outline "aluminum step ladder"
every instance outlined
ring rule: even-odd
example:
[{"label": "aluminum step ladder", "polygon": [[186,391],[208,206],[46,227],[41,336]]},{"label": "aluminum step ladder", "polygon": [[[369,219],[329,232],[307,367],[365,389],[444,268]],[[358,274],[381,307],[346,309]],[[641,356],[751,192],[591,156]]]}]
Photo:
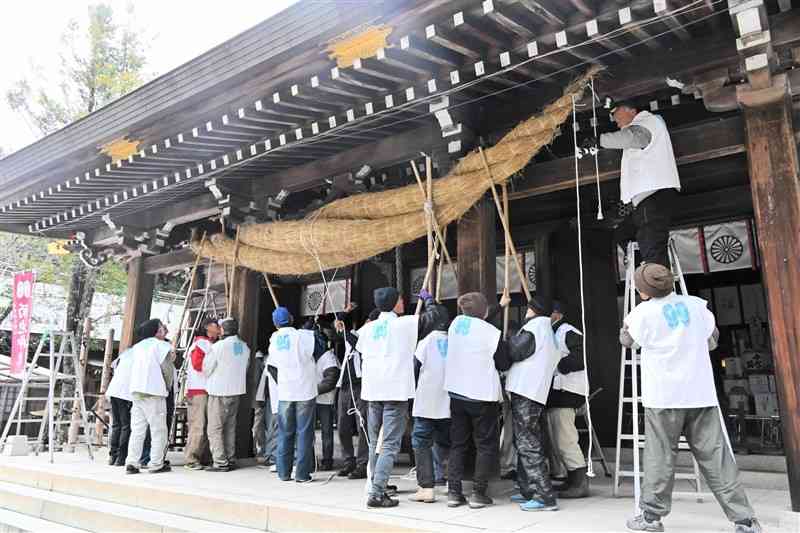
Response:
[{"label": "aluminum step ladder", "polygon": [[188,366],[191,362],[188,352],[193,343],[195,333],[204,318],[211,316],[218,317],[218,311],[216,305],[217,291],[211,288],[211,273],[213,266],[213,260],[209,259],[206,265],[205,286],[201,288],[195,288],[198,270],[200,266],[199,256],[192,270],[180,322],[180,328],[173,341],[173,347],[176,357],[181,363],[176,382],[173,387],[175,396],[173,414],[171,420],[169,436],[169,448],[176,451],[182,451],[186,446],[188,434],[188,423],[186,395],[186,389]]},{"label": "aluminum step ladder", "polygon": [[[73,332],[60,333],[61,338],[58,350],[55,349],[55,333],[45,333],[39,341],[36,351],[24,374],[20,391],[13,405],[7,422],[0,439],[1,450],[13,428],[16,424],[15,435],[21,435],[24,424],[38,424],[39,428],[36,439],[28,441],[36,455],[43,451],[46,439],[50,462],[53,462],[54,451],[74,449],[82,437],[87,448],[89,457],[93,458],[90,423],[84,397],[83,370]],[[36,370],[41,369],[40,363],[45,358],[49,359],[49,377],[47,381],[48,396],[33,396],[32,391],[38,388],[45,382],[42,378],[37,376]],[[79,417],[80,428],[74,442],[68,442],[68,426],[73,423],[74,414]],[[28,407],[30,402],[44,402],[44,410],[35,411]],[[65,371],[65,362],[68,358],[72,360],[71,370]],[[67,393],[64,384],[72,383],[72,393]],[[45,353],[45,346],[50,349]]]},{"label": "aluminum step ladder", "polygon": [[[622,479],[632,477],[634,486],[634,505],[638,510],[641,493],[641,480],[642,476],[640,458],[640,452],[645,446],[644,428],[640,428],[641,398],[639,391],[641,375],[639,370],[640,360],[640,350],[622,346],[621,351],[617,433],[616,438],[616,453],[613,484],[613,495],[618,498]],[[624,304],[623,313],[626,318],[635,306],[637,295],[634,282],[635,256],[639,245],[635,242],[629,242],[627,247]],[[703,491],[698,463],[692,454],[692,470],[687,472],[675,472],[675,480],[687,480],[694,490],[686,491],[673,491],[673,495],[688,495],[696,498],[699,503],[710,494]],[[671,239],[668,244],[668,253],[677,293],[688,295],[683,274],[674,243]],[[621,463],[622,444],[626,442],[632,442],[633,464],[626,469]],[[691,451],[685,437],[681,435],[679,443],[679,451]],[[632,429],[630,433],[624,433],[624,421],[627,415],[631,417]],[[630,383],[630,394],[626,383]],[[630,412],[625,408],[630,405]]]}]

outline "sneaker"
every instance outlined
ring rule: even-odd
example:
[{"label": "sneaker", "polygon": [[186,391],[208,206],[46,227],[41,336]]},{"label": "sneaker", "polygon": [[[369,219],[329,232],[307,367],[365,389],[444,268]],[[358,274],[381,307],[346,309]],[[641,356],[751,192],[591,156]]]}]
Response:
[{"label": "sneaker", "polygon": [[210,472],[228,472],[232,469],[227,465],[223,466],[219,466],[213,465],[212,466],[204,467],[204,470]]},{"label": "sneaker", "polygon": [[664,527],[659,518],[657,516],[653,521],[648,521],[645,516],[642,514],[634,517],[626,522],[627,529],[631,531],[664,532]]},{"label": "sneaker", "polygon": [[532,512],[543,511],[557,511],[559,508],[556,502],[548,503],[536,499],[532,499],[527,501],[520,504],[521,510],[526,511]]},{"label": "sneaker", "polygon": [[348,475],[348,479],[354,480],[363,479],[367,479],[367,470],[365,465],[363,466],[358,466]]},{"label": "sneaker", "polygon": [[338,471],[337,476],[340,477],[346,477],[356,469],[354,461],[346,460],[342,468]]},{"label": "sneaker", "polygon": [[735,523],[735,533],[761,533],[762,529],[758,521],[754,518],[750,520],[749,519],[750,525],[745,522],[739,522]]},{"label": "sneaker", "polygon": [[269,471],[272,473],[277,473],[277,465],[273,465],[275,464],[269,466]]},{"label": "sneaker", "polygon": [[435,493],[433,488],[426,488],[418,487],[417,491],[413,494],[408,497],[409,501],[427,503],[432,503],[436,501]]},{"label": "sneaker", "polygon": [[398,487],[395,485],[387,484],[385,488],[385,493],[390,496],[394,496],[396,495],[398,491]]},{"label": "sneaker", "polygon": [[299,483],[303,484],[305,483],[309,483],[313,481],[313,477],[311,476],[308,477],[308,478],[301,480],[302,479],[297,479],[296,482]]},{"label": "sneaker", "polygon": [[198,463],[188,463],[184,465],[185,469],[197,471],[204,470],[204,466],[202,464]]},{"label": "sneaker", "polygon": [[367,503],[367,507],[372,508],[388,508],[395,507],[399,505],[399,501],[395,499],[390,498],[385,494],[378,496],[369,496]]},{"label": "sneaker", "polygon": [[125,473],[128,474],[136,474],[140,473],[140,469],[132,465],[128,465],[127,464]]},{"label": "sneaker", "polygon": [[171,470],[171,466],[165,462],[162,466],[156,469],[149,469],[148,472],[150,474],[163,473],[170,472]]},{"label": "sneaker", "polygon": [[462,506],[467,504],[467,500],[463,494],[459,493],[449,492],[447,500],[447,506],[453,508]]},{"label": "sneaker", "polygon": [[492,499],[484,493],[473,492],[469,497],[468,504],[471,509],[476,509],[483,508],[490,505],[494,503]]},{"label": "sneaker", "polygon": [[117,460],[116,456],[112,456],[110,455],[108,460],[108,464],[109,466],[113,466],[115,465]]},{"label": "sneaker", "polygon": [[527,502],[529,499],[524,496],[520,493],[515,493],[510,496],[510,501],[514,503],[518,503],[519,504]]}]

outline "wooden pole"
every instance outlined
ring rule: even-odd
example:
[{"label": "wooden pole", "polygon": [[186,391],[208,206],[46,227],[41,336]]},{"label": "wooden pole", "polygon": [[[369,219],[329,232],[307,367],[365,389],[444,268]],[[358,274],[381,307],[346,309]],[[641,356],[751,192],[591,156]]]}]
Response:
[{"label": "wooden pole", "polygon": [[[443,254],[439,254],[439,257],[437,269],[437,279],[435,287],[436,289],[436,300],[441,302],[441,296],[442,274],[443,270],[444,258]],[[447,233],[448,228],[446,225],[443,231],[443,237],[446,243]]]},{"label": "wooden pole", "polygon": [[[441,230],[435,215],[435,210],[432,205],[433,214],[432,212],[432,222],[435,233],[441,244],[444,253],[449,265],[453,270],[457,277],[457,270],[446,246],[446,242],[443,237]],[[422,196],[425,198],[425,190],[415,162],[412,159],[411,166],[417,182]]]},{"label": "wooden pole", "polygon": [[279,303],[275,292],[267,273],[262,273],[264,278],[275,308],[279,307]]},{"label": "wooden pole", "polygon": [[[510,233],[509,223],[503,211],[502,206],[495,187],[493,176],[488,163],[485,153],[481,147],[479,149],[487,175],[489,181],[492,194],[504,231],[505,238],[514,260],[520,279],[524,281],[525,277],[523,269]],[[532,298],[526,283],[521,285],[528,301]]]},{"label": "wooden pole", "polygon": [[[508,240],[505,240],[504,253],[504,287],[503,296],[507,298],[510,294],[509,284],[510,286],[510,249]],[[507,304],[503,309],[503,336],[506,340],[508,338],[508,334],[510,314],[510,308]],[[507,186],[504,182],[501,187],[503,204],[503,211],[502,215],[507,215],[509,212],[509,204],[508,197]]]},{"label": "wooden pole", "polygon": [[761,90],[744,90],[740,85],[737,96],[744,109],[747,155],[764,282],[766,287],[772,347],[788,475],[792,511],[800,513],[800,400],[800,315],[797,304],[800,299],[800,191],[800,172],[791,101],[785,76],[774,76],[773,87]]},{"label": "wooden pole", "polygon": [[100,417],[107,421],[106,413],[107,405],[105,394],[111,379],[111,365],[113,357],[113,351],[115,330],[112,327],[108,332],[106,340],[100,386],[99,391],[99,397],[95,405],[96,417],[95,433],[96,439],[96,444],[99,446],[103,445],[102,438],[104,430],[104,425]]},{"label": "wooden pole", "polygon": [[[233,262],[230,283],[231,291],[233,291],[236,274],[238,258],[239,243],[240,235],[240,226],[237,226],[235,240]],[[233,298],[227,298],[227,315],[231,317]]]}]

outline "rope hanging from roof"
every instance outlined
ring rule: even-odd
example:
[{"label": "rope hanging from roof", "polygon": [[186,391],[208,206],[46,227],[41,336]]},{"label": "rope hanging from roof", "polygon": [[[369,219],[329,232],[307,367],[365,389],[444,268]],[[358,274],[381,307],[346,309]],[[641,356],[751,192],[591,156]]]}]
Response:
[{"label": "rope hanging from roof", "polygon": [[[423,236],[427,232],[426,218],[417,183],[400,188],[372,193],[364,193],[335,201],[311,213],[306,219],[298,221],[281,221],[241,226],[237,255],[235,241],[219,233],[202,242],[195,241],[190,245],[196,254],[228,264],[237,264],[260,272],[288,275],[319,273],[321,264],[326,269],[337,268],[360,262]],[[572,110],[573,98],[582,100],[589,80],[598,70],[593,66],[588,72],[567,86],[562,96],[545,107],[542,112],[523,121],[509,132],[495,145],[484,151],[494,183],[499,185],[524,168],[542,147],[552,142]],[[464,157],[446,176],[433,182],[433,202],[437,223],[444,226],[459,218],[484,195],[490,186],[481,154],[476,149]]]}]

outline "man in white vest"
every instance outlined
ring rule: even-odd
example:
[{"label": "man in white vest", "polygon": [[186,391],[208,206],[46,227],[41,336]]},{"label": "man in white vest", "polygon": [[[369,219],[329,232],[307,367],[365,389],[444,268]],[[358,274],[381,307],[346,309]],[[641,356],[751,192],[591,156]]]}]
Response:
[{"label": "man in white vest", "polygon": [[129,390],[132,398],[131,419],[131,434],[126,461],[126,474],[138,474],[142,465],[138,464],[141,458],[148,426],[151,434],[151,452],[148,467],[148,473],[170,472],[170,466],[164,464],[165,453],[167,444],[167,412],[166,397],[172,385],[175,370],[170,344],[164,340],[167,333],[167,327],[158,319],[152,319],[139,326],[139,342],[132,348],[135,352],[131,369],[131,376]]},{"label": "man in white vest", "polygon": [[306,483],[312,481],[311,473],[314,467],[314,452],[313,447],[316,398],[318,393],[316,361],[325,351],[325,344],[314,331],[305,329],[299,330],[293,327],[293,317],[285,307],[277,307],[272,314],[273,323],[277,329],[270,338],[268,352],[267,369],[277,384],[278,414],[277,474],[282,481],[290,481],[295,464],[295,482]]},{"label": "man in white vest", "polygon": [[316,371],[318,392],[316,400],[316,417],[320,424],[322,443],[322,460],[320,464],[320,471],[333,471],[334,435],[334,403],[336,395],[336,384],[339,379],[340,371],[338,361],[333,350],[329,348],[316,362]]},{"label": "man in white vest", "polygon": [[622,150],[620,192],[622,204],[631,204],[634,210],[617,229],[617,240],[623,243],[635,239],[638,243],[642,261],[669,266],[667,249],[671,217],[681,185],[670,137],[666,124],[661,117],[646,111],[639,111],[633,102],[620,102],[611,109],[612,120],[616,122],[620,131],[602,134],[598,140],[601,148]]},{"label": "man in white vest", "polygon": [[[359,331],[356,349],[362,356],[362,398],[369,402],[368,421],[369,443],[369,470],[372,476],[367,506],[371,508],[382,508],[398,506],[398,500],[390,498],[386,492],[396,457],[399,453],[408,415],[408,400],[414,398],[415,391],[414,372],[414,356],[418,335],[419,316],[403,316],[404,303],[397,290],[392,287],[385,287],[374,290],[374,304],[381,312],[376,320],[364,325]],[[383,428],[383,439],[380,454],[376,459],[376,449],[381,428]]]},{"label": "man in white vest", "polygon": [[208,393],[208,436],[213,464],[204,470],[215,472],[226,472],[235,467],[236,422],[241,396],[246,393],[247,371],[250,358],[250,350],[246,343],[238,337],[238,323],[236,319],[229,317],[221,320],[222,339],[215,343],[203,363],[203,372],[206,378],[206,389]]},{"label": "man in white vest", "polygon": [[545,452],[545,435],[541,424],[549,394],[551,383],[560,355],[556,347],[550,320],[550,304],[544,298],[533,296],[529,302],[522,330],[531,333],[534,338],[533,349],[522,357],[512,357],[514,363],[506,376],[506,389],[510,396],[515,439],[517,444],[518,464],[517,470],[520,493],[512,496],[512,501],[520,503],[522,511],[558,511],[556,496],[550,480],[547,456]]},{"label": "man in white vest", "polygon": [[[502,339],[501,331],[486,321],[488,314],[488,302],[481,293],[474,292],[461,295],[458,300],[458,308],[462,314],[456,317],[448,328],[448,343],[444,386],[450,397],[451,433],[451,443],[448,474],[448,507],[458,507],[468,503],[471,508],[481,508],[494,503],[488,495],[488,481],[493,472],[499,450],[499,420],[502,392],[499,371],[508,370],[511,366],[510,352],[516,349]],[[462,484],[467,447],[470,441],[475,441],[476,459],[472,493],[468,502],[463,493]],[[519,353],[527,351],[523,346]]]},{"label": "man in white vest", "polygon": [[716,347],[717,334],[714,315],[708,310],[706,301],[697,297],[673,293],[674,281],[671,271],[662,265],[644,264],[635,271],[635,286],[644,301],[635,307],[624,321],[619,341],[626,347],[641,347],[641,399],[644,410],[646,439],[643,457],[643,479],[640,503],[642,514],[627,521],[628,530],[658,532],[665,531],[661,519],[670,513],[676,453],[681,433],[685,436],[705,481],[730,521],[734,522],[736,533],[759,533],[761,529],[739,479],[738,471],[719,408],[709,350]]},{"label": "man in white vest", "polygon": [[203,372],[203,363],[206,357],[211,351],[213,344],[219,336],[219,328],[216,318],[207,318],[203,320],[192,344],[185,353],[189,359],[186,363],[186,396],[188,404],[187,414],[188,422],[188,436],[185,450],[186,462],[185,468],[192,470],[202,470],[207,463],[210,452],[207,434],[207,415],[208,395],[206,389],[206,378]]},{"label": "man in white vest", "polygon": [[583,359],[583,347],[582,334],[577,328],[566,322],[560,302],[554,301],[552,307],[551,322],[560,359],[558,362],[547,404],[547,425],[551,446],[551,465],[555,462],[556,468],[551,470],[555,472],[566,470],[566,484],[558,489],[558,498],[583,498],[588,496],[588,484],[586,460],[579,444],[579,436],[575,423],[576,410],[584,406],[587,388],[586,381],[587,377]]},{"label": "man in white vest", "polygon": [[128,348],[112,363],[113,375],[105,393],[110,400],[112,413],[112,421],[111,434],[109,438],[109,465],[116,466],[125,466],[131,431],[131,417],[132,399],[130,388],[131,373],[135,351]]}]

